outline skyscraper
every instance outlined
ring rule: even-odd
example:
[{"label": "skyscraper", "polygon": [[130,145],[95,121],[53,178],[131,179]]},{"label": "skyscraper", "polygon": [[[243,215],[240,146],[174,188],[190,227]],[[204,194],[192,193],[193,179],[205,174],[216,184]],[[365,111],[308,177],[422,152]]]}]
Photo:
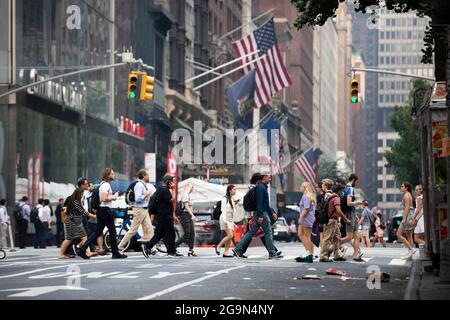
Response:
[{"label": "skyscraper", "polygon": [[[380,13],[378,37],[379,68],[423,76],[434,76],[434,68],[432,64],[420,64],[422,53],[424,32],[428,22],[429,18],[418,18],[414,12],[399,14],[382,9]],[[389,119],[394,107],[410,104],[410,92],[412,88],[411,78],[380,74],[378,78],[378,107],[377,162],[377,182],[378,206],[385,214],[392,215],[397,213],[400,208],[402,199],[399,189],[400,185],[396,180],[391,167],[386,167],[386,160],[383,155],[385,151],[390,149],[399,136],[391,127]]]}]

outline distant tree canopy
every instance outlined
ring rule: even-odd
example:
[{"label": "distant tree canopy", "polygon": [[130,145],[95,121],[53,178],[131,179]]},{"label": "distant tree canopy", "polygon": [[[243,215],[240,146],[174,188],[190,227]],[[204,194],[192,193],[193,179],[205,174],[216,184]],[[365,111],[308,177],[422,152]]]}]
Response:
[{"label": "distant tree canopy", "polygon": [[[309,26],[324,25],[328,19],[336,16],[335,12],[341,2],[345,2],[347,0],[290,0],[299,13],[293,25],[299,29],[305,26]],[[416,11],[418,17],[431,16],[431,0],[355,0],[355,11],[365,13],[373,13],[373,10],[379,8],[384,4],[387,9],[399,13],[405,13],[411,11]],[[443,41],[445,34],[442,30],[436,27],[427,27],[424,38],[424,43],[422,63],[432,63],[432,59],[434,50],[434,44],[438,41]]]},{"label": "distant tree canopy", "polygon": [[335,161],[329,160],[325,158],[320,158],[318,162],[319,177],[319,181],[320,180],[327,178],[332,179],[334,182],[338,177],[342,177],[346,178],[349,174],[346,172],[342,172],[337,169],[337,162]]},{"label": "distant tree canopy", "polygon": [[[407,181],[414,185],[420,184],[421,179],[421,157],[419,127],[419,121],[416,119],[412,119],[411,112],[412,107],[408,106],[396,106],[390,117],[390,125],[398,133],[400,137],[394,144],[390,151],[386,151],[384,155],[387,161],[387,166],[392,166],[394,174],[398,182],[401,183]],[[415,80],[411,95],[412,95],[415,90],[427,86],[426,82],[421,80]]]}]

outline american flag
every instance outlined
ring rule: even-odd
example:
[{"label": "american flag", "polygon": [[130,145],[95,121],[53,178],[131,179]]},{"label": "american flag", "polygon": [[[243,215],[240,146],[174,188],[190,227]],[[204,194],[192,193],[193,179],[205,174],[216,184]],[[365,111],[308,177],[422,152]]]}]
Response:
[{"label": "american flag", "polygon": [[283,141],[283,137],[278,130],[277,132],[274,136],[275,140],[275,152],[276,152],[275,156],[275,160],[273,166],[273,174],[280,175],[280,174],[284,174],[284,169],[281,165],[284,145]]},{"label": "american flag", "polygon": [[253,69],[256,69],[255,101],[256,107],[260,107],[266,105],[271,99],[275,93],[289,86],[292,82],[284,64],[281,52],[277,44],[275,29],[273,18],[256,30],[251,34],[237,41],[233,42],[232,46],[238,58],[260,49],[259,53],[250,56],[240,60],[241,65],[249,62],[259,57],[264,57],[255,63],[250,64],[244,68],[244,73],[247,73]]},{"label": "american flag", "polygon": [[318,161],[318,152],[311,148],[304,153],[295,161],[295,165],[306,180],[308,182],[313,186],[315,186],[316,182],[318,167],[317,165]]}]

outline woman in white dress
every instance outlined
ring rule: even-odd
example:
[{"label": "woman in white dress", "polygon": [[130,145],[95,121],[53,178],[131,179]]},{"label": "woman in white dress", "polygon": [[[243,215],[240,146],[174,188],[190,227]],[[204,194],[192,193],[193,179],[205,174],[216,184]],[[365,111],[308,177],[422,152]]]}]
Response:
[{"label": "woman in white dress", "polygon": [[423,207],[423,189],[421,185],[417,185],[415,188],[416,203],[416,207],[414,213],[411,224],[415,226],[414,233],[414,239],[416,243],[420,245],[424,245],[425,243],[425,230],[424,226]]},{"label": "woman in white dress", "polygon": [[234,217],[236,210],[236,203],[234,197],[236,193],[236,188],[234,185],[230,185],[227,187],[226,196],[222,199],[221,214],[219,220],[221,230],[225,230],[226,235],[221,241],[215,248],[216,254],[220,256],[220,248],[225,245],[225,250],[223,254],[223,258],[229,258],[234,256],[229,254],[229,250],[233,236],[234,228]]}]

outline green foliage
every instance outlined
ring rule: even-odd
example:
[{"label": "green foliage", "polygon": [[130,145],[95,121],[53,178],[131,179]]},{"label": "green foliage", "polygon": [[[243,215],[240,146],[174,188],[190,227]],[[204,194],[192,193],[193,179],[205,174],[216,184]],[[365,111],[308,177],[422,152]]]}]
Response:
[{"label": "green foliage", "polygon": [[[392,166],[394,173],[398,182],[400,183],[407,181],[414,185],[419,184],[421,180],[421,157],[419,127],[419,123],[417,119],[413,120],[411,116],[411,106],[396,106],[390,117],[390,126],[399,134],[400,138],[394,144],[390,151],[386,151],[384,155],[388,163],[387,166]],[[415,80],[411,95],[417,89],[425,87],[426,83],[421,80]]]},{"label": "green foliage", "polygon": [[[306,26],[324,25],[328,19],[336,16],[336,11],[340,3],[346,0],[290,0],[299,13],[293,25],[299,29]],[[431,0],[355,0],[355,11],[364,13],[371,12],[373,8],[379,8],[384,3],[387,9],[399,13],[404,13],[415,10],[418,17],[431,16]],[[439,33],[436,28],[430,27],[424,38],[425,48],[421,51],[423,52],[422,63],[431,63],[434,50],[434,45],[439,39]]]},{"label": "green foliage", "polygon": [[321,180],[327,178],[331,179],[334,181],[339,177],[346,177],[350,174],[344,172],[340,172],[337,168],[337,162],[322,158],[320,158],[318,162],[319,178]]}]

